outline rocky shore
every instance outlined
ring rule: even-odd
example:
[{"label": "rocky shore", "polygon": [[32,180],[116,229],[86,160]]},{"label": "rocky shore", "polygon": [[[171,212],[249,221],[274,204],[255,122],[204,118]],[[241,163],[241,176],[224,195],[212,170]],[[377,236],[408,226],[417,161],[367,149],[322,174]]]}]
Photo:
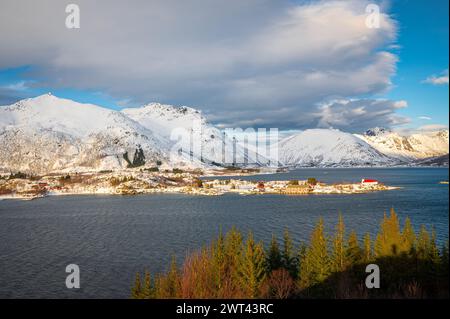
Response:
[{"label": "rocky shore", "polygon": [[[378,181],[364,182],[327,184],[312,178],[305,180],[266,181],[251,181],[233,178],[227,179],[215,179],[209,171],[207,175],[200,171],[184,171],[175,169],[161,172],[157,171],[135,170],[116,172],[97,172],[62,174],[54,174],[43,176],[28,176],[24,174],[12,174],[8,176],[2,176],[0,180],[0,199],[15,199],[30,200],[47,196],[70,195],[92,195],[97,194],[120,195],[129,195],[163,193],[181,193],[193,195],[215,196],[230,193],[235,193],[243,195],[269,194],[292,195],[327,194],[354,194],[397,189],[399,187],[387,186]],[[234,174],[254,174],[255,172],[241,172],[235,171]],[[199,179],[205,175],[209,176],[205,179]]]}]

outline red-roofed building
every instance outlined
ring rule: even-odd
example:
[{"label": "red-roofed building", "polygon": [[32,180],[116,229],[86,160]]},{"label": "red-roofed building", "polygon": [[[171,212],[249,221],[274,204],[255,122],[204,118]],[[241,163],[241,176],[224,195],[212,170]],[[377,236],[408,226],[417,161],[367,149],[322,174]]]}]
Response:
[{"label": "red-roofed building", "polygon": [[362,179],[361,184],[366,185],[377,185],[380,183],[376,180],[372,179]]},{"label": "red-roofed building", "polygon": [[263,182],[258,182],[257,187],[257,188],[260,192],[264,192],[265,190],[265,186]]}]

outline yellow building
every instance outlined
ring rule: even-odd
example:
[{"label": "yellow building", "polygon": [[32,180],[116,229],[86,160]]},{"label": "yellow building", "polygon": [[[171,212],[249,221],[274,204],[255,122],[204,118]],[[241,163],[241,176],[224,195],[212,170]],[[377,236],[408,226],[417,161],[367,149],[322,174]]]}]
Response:
[{"label": "yellow building", "polygon": [[295,194],[307,194],[311,192],[311,187],[310,189],[309,185],[288,185],[284,190],[285,193],[294,195]]}]

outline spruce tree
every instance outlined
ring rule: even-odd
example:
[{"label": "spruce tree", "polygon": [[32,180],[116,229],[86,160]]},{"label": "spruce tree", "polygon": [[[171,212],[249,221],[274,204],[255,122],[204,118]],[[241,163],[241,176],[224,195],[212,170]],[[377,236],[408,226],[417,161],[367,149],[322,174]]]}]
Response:
[{"label": "spruce tree", "polygon": [[180,275],[177,267],[175,254],[174,256],[173,254],[170,267],[168,274],[165,278],[164,289],[165,287],[165,293],[168,298],[175,298],[179,297],[180,289]]},{"label": "spruce tree", "polygon": [[328,241],[324,232],[324,227],[323,220],[321,217],[311,236],[310,245],[306,251],[300,275],[301,285],[303,287],[312,285],[323,282],[329,275],[332,269],[332,265],[328,251]]},{"label": "spruce tree", "polygon": [[430,251],[430,236],[425,226],[421,224],[421,226],[417,240],[417,255],[419,259],[427,259],[428,255]]},{"label": "spruce tree", "polygon": [[364,235],[364,253],[363,251],[364,262],[369,263],[372,259],[372,245],[371,238],[369,233],[366,233],[365,237]]},{"label": "spruce tree", "polygon": [[212,263],[215,285],[218,291],[222,290],[224,280],[226,276],[226,264],[225,247],[224,238],[222,233],[222,229],[220,229],[219,235],[216,241],[217,242],[213,242],[211,250],[212,259]]},{"label": "spruce tree", "polygon": [[438,283],[441,267],[441,258],[439,253],[439,249],[437,248],[436,239],[436,234],[434,229],[433,228],[429,244],[428,251],[426,259],[427,271],[428,276],[429,274],[429,278],[433,280],[432,284],[438,285]]},{"label": "spruce tree", "polygon": [[141,281],[139,272],[137,272],[135,278],[135,283],[133,287],[132,286],[131,297],[134,299],[141,299],[142,297],[142,292]]},{"label": "spruce tree", "polygon": [[150,299],[153,298],[153,290],[150,273],[147,271],[145,271],[144,280],[144,286],[142,289],[142,298],[146,299]]},{"label": "spruce tree", "polygon": [[336,226],[335,233],[333,240],[333,254],[332,258],[333,264],[333,271],[340,272],[344,270],[346,266],[346,258],[345,253],[346,249],[345,238],[345,227],[343,219],[342,214],[339,213],[338,222]]},{"label": "spruce tree", "polygon": [[294,276],[296,271],[296,259],[293,254],[293,242],[291,237],[287,228],[284,230],[283,237],[283,251],[282,260],[284,268],[292,275],[290,276]]},{"label": "spruce tree", "polygon": [[265,278],[266,274],[265,255],[262,243],[257,243],[254,241],[252,233],[250,232],[247,238],[245,249],[242,259],[239,265],[240,283],[240,287],[247,298],[255,298],[259,296],[261,283]]},{"label": "spruce tree", "polygon": [[380,226],[380,230],[376,237],[375,248],[375,254],[377,257],[384,256],[396,255],[401,252],[402,242],[402,238],[398,219],[397,215],[393,209],[391,209],[390,217],[384,216],[383,220]]},{"label": "spruce tree", "polygon": [[231,284],[234,288],[238,287],[239,283],[239,279],[238,266],[241,261],[243,252],[243,244],[242,235],[234,226],[226,235],[224,244],[225,254],[225,264],[226,272],[231,282]]},{"label": "spruce tree", "polygon": [[312,279],[312,270],[311,266],[312,266],[310,261],[307,257],[308,247],[303,241],[300,245],[298,253],[298,261],[299,259],[297,274],[298,272],[298,279],[297,283],[298,287],[302,290],[307,288],[311,285]]},{"label": "spruce tree", "polygon": [[363,259],[363,252],[360,247],[359,245],[358,238],[356,232],[352,231],[349,236],[348,241],[346,253],[346,257],[349,264],[350,265],[356,265],[360,263]]},{"label": "spruce tree", "polygon": [[282,266],[282,259],[278,244],[278,242],[276,237],[273,233],[271,240],[267,258],[268,258],[267,263],[269,272],[278,269]]},{"label": "spruce tree", "polygon": [[434,228],[432,231],[432,234],[430,242],[429,255],[429,259],[432,264],[437,266],[440,265],[440,260],[441,262],[438,246],[437,248],[436,237],[436,233]]},{"label": "spruce tree", "polygon": [[389,235],[388,237],[391,248],[391,252],[395,255],[401,252],[402,242],[399,219],[393,208],[392,207],[390,212],[389,227]]},{"label": "spruce tree", "polygon": [[415,246],[416,238],[415,232],[410,219],[407,217],[405,220],[405,222],[401,237],[402,237],[402,251],[408,252],[408,253],[413,251]]}]

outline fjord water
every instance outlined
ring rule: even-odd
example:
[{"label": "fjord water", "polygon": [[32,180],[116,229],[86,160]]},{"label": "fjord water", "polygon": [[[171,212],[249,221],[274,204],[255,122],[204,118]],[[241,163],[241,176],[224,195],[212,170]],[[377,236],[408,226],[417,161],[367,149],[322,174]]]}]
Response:
[{"label": "fjord water", "polygon": [[[399,186],[399,190],[364,194],[344,195],[319,195],[297,196],[268,195],[252,196],[228,195],[213,197],[170,194],[134,196],[59,196],[30,201],[0,201],[0,298],[24,297],[29,298],[128,298],[135,273],[147,269],[153,273],[166,269],[174,253],[180,263],[187,252],[197,249],[217,235],[221,227],[225,231],[234,225],[244,232],[252,230],[256,238],[268,242],[273,232],[280,238],[284,228],[288,227],[296,242],[308,239],[312,229],[321,215],[324,219],[327,230],[332,230],[341,211],[348,230],[355,230],[360,237],[366,232],[375,234],[383,216],[391,207],[395,208],[402,222],[407,215],[411,218],[416,229],[422,224],[435,227],[440,245],[448,239],[449,209],[448,185],[438,183],[448,180],[448,168],[401,168],[375,169],[301,169],[281,174],[241,177],[250,180],[299,179],[313,177],[328,183],[345,181],[356,182],[363,178],[375,178],[388,185]],[[65,285],[65,267],[72,263],[78,264],[81,274],[81,288],[69,290]]]}]

